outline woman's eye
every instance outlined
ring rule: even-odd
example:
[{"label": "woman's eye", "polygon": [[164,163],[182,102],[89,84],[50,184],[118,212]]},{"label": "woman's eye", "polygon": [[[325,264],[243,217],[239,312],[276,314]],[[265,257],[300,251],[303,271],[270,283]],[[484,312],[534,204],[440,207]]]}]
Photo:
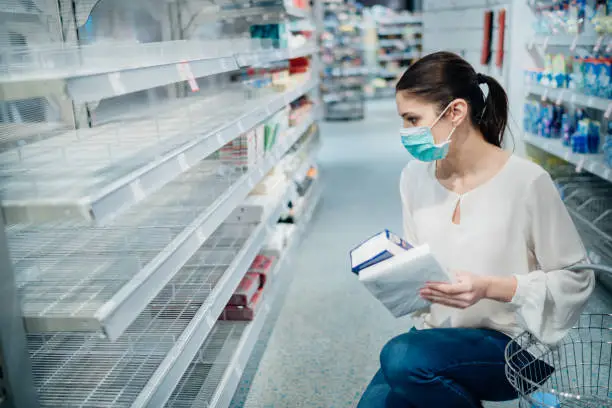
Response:
[{"label": "woman's eye", "polygon": [[416,118],[405,118],[405,123],[408,125],[412,126],[416,126],[418,121],[418,119]]}]

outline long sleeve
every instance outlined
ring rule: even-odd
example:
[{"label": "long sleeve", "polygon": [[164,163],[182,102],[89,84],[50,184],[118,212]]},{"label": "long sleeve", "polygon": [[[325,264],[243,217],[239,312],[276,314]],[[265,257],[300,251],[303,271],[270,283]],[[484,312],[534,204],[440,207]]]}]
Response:
[{"label": "long sleeve", "polygon": [[578,263],[585,262],[586,258],[584,247],[573,223],[548,173],[544,173],[532,182],[527,197],[527,224],[528,242],[539,269],[529,273],[516,275],[518,283],[516,291],[511,303],[515,306],[519,324],[529,331],[541,341],[547,344],[554,344],[561,340],[576,322],[594,288],[595,282],[594,273],[590,271],[575,272],[563,269]]},{"label": "long sleeve", "polygon": [[416,232],[416,228],[410,207],[409,181],[409,174],[410,164],[401,172],[400,183],[400,192],[402,207],[403,231],[404,239],[412,245],[416,245],[419,244],[418,238]]}]

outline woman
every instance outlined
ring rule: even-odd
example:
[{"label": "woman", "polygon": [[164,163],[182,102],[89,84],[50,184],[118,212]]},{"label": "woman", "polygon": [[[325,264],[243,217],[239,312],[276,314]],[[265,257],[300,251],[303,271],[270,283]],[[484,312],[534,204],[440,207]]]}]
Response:
[{"label": "woman", "polygon": [[[396,103],[404,124],[400,132],[402,143],[417,160],[411,160],[402,172],[400,184],[405,238],[412,243],[429,244],[434,254],[457,278],[451,283],[428,283],[419,294],[433,303],[429,309],[415,315],[416,328],[389,341],[380,354],[381,367],[362,397],[358,408],[383,407],[454,408],[481,407],[481,401],[513,400],[517,395],[504,376],[504,349],[512,337],[527,329],[542,341],[551,344],[561,339],[576,320],[594,287],[594,273],[567,271],[567,267],[586,260],[583,245],[550,177],[543,169],[529,161],[509,154],[501,148],[507,121],[508,105],[506,93],[495,79],[478,73],[462,57],[446,52],[438,52],[420,59],[405,72],[396,86]],[[489,89],[486,98],[480,85]]]}]

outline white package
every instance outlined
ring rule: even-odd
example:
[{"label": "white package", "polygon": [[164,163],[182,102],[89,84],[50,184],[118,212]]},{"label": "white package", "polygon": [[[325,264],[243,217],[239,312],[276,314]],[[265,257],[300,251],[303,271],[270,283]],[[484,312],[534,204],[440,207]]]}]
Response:
[{"label": "white package", "polygon": [[370,292],[397,318],[429,307],[431,303],[420,297],[419,290],[424,287],[426,282],[430,281],[445,282],[450,282],[449,275],[431,252],[428,245],[422,245],[400,253],[390,258],[364,269],[359,272],[359,279]]}]

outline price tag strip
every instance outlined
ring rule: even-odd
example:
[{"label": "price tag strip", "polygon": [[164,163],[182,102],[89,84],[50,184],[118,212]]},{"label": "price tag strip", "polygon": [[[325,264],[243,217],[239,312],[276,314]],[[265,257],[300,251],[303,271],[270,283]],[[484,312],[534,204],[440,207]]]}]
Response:
[{"label": "price tag strip", "polygon": [[111,86],[116,95],[128,93],[121,79],[121,76],[119,72],[115,72],[113,73],[108,74],[108,78]]},{"label": "price tag strip", "polygon": [[186,80],[188,83],[192,92],[198,92],[200,89],[198,85],[194,75],[188,62],[183,62],[176,65],[179,76],[182,80]]}]

